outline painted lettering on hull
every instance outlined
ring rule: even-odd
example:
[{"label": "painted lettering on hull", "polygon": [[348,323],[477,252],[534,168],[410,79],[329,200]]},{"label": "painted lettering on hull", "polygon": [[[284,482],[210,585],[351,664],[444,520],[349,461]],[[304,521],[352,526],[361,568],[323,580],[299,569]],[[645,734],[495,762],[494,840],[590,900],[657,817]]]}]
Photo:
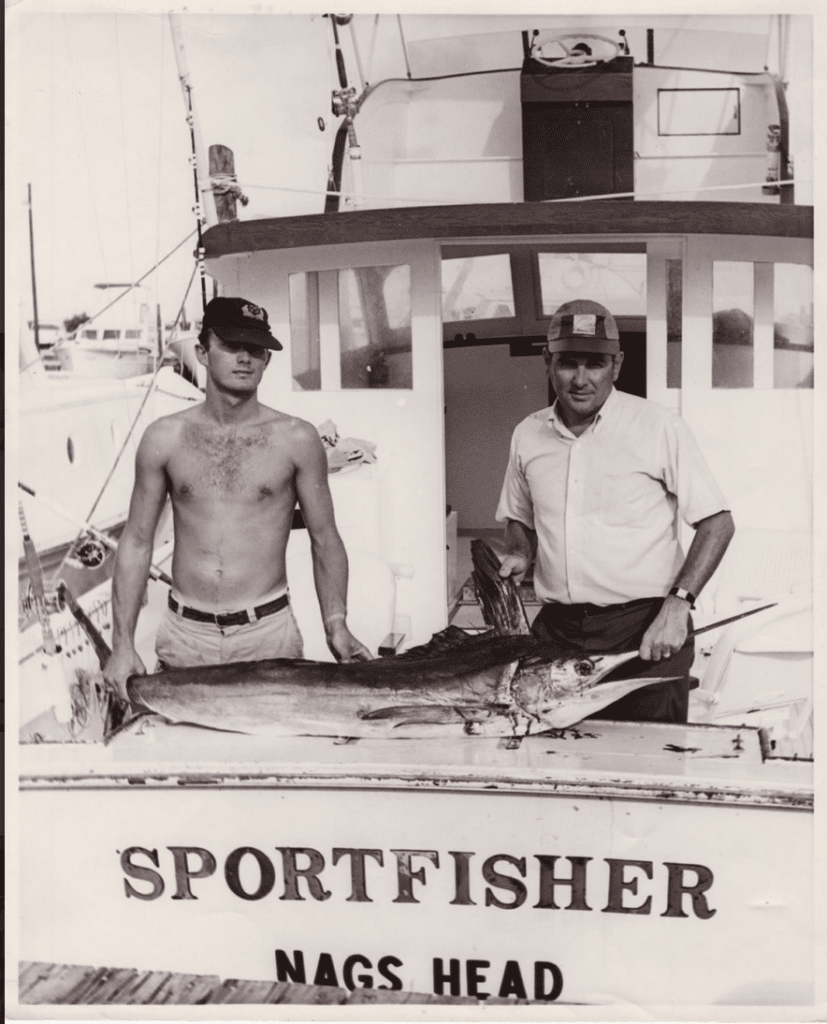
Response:
[{"label": "painted lettering on hull", "polygon": [[[605,858],[600,862],[589,856],[534,854],[532,859],[499,852],[481,859],[474,851],[448,851],[453,863],[453,892],[449,907],[478,906],[507,911],[523,908],[591,912],[598,908],[604,913],[642,915],[658,914],[667,918],[710,920],[717,910],[708,903],[715,876],[709,866],[687,862],[665,861],[656,867],[654,861]],[[436,850],[391,849],[388,856],[379,848],[332,848],[329,864],[322,852],[310,847],[274,847],[269,852],[245,845],[227,853],[223,863],[223,881],[236,898],[254,902],[271,896],[281,901],[375,902],[369,892],[389,894],[381,873],[394,872],[396,895],[389,900],[395,904],[422,904],[431,874],[448,865]],[[148,901],[158,900],[168,891],[172,900],[196,900],[219,882],[218,859],[211,851],[199,846],[168,846],[168,858],[154,848],[133,845],[119,853],[125,897]],[[333,877],[332,870],[341,861],[349,866],[347,882],[340,871]],[[529,865],[536,861],[536,871],[529,880]]]}]

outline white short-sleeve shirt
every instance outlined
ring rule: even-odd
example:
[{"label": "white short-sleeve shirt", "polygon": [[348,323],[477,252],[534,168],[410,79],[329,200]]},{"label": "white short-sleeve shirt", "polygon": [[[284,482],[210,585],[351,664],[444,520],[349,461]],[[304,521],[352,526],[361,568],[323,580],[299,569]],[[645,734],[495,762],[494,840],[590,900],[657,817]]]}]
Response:
[{"label": "white short-sleeve shirt", "polygon": [[515,428],[496,518],[500,521],[515,519],[537,532],[538,545],[534,580],[536,593],[542,601],[568,604],[591,603],[602,606],[667,595],[684,560],[678,537],[678,514],[690,525],[727,509],[726,501],[711,473],[688,426],[678,415],[655,403],[613,389],[590,427],[576,438],[557,415],[556,405],[530,415]]}]

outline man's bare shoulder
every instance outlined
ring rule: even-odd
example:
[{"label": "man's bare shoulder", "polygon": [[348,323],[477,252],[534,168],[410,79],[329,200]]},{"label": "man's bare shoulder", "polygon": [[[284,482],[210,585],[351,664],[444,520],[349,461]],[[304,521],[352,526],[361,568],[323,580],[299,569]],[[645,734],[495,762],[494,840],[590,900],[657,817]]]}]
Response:
[{"label": "man's bare shoulder", "polygon": [[273,432],[281,434],[297,443],[321,443],[318,431],[310,422],[300,418],[262,405],[262,423],[266,424]]},{"label": "man's bare shoulder", "polygon": [[199,422],[201,406],[197,405],[156,419],[146,427],[141,442],[142,447],[165,450],[176,443],[188,424]]}]

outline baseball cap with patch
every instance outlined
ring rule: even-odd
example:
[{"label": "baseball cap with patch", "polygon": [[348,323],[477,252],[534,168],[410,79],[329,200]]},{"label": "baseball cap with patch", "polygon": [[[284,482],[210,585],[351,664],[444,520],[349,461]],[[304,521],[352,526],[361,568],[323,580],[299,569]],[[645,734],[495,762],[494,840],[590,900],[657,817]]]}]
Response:
[{"label": "baseball cap with patch", "polygon": [[616,354],[620,352],[618,328],[612,315],[605,307],[591,300],[575,300],[562,304],[553,315],[549,326],[547,346],[548,353],[577,351],[578,352]]},{"label": "baseball cap with patch", "polygon": [[266,310],[250,301],[236,297],[216,297],[209,302],[204,313],[202,330],[211,330],[223,341],[231,343],[250,343],[276,351],[282,350],[282,344],[271,334]]}]

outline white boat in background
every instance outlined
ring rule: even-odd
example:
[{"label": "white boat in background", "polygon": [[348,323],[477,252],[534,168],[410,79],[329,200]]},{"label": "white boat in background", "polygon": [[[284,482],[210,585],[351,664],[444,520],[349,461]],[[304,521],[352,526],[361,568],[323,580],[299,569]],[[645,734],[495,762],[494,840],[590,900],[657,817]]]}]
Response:
[{"label": "white boat in background", "polygon": [[[159,333],[154,318],[150,314],[148,294],[144,288],[136,287],[110,310],[95,314],[55,347],[60,369],[81,377],[126,379],[152,372],[159,355]],[[108,289],[126,290],[129,285],[103,284],[94,286],[103,290],[108,300],[112,297]]]},{"label": "white boat in background", "polygon": [[[264,305],[284,351],[267,366],[259,397],[280,410],[376,443],[377,458],[332,482],[333,504],[352,565],[384,563],[383,599],[353,571],[349,596],[350,625],[362,636],[361,614],[418,645],[446,626],[455,602],[448,570],[448,504],[466,531],[490,530],[513,425],[550,401],[540,356],[553,309],[571,297],[596,299],[615,312],[626,357],[618,386],[664,404],[686,418],[730,500],[739,531],[698,612],[698,626],[761,603],[776,606],[717,633],[698,652],[694,720],[687,725],[586,720],[570,730],[502,739],[455,732],[380,740],[308,735],[277,741],[150,720],[103,743],[32,742],[33,718],[20,751],[22,959],[458,996],[583,1003],[805,1006],[813,1002],[812,657],[813,209],[794,202],[784,84],[764,67],[769,42],[735,30],[692,32],[691,20],[608,15],[581,20],[526,16],[521,30],[494,17],[470,37],[438,19],[416,21],[407,40],[397,17],[331,16],[339,79],[332,106],[340,121],[323,213],[260,219],[211,218],[203,239],[207,269],[221,292]],[[301,628],[313,610],[309,543],[298,529],[288,545],[288,574]],[[80,449],[64,424],[49,443],[68,487]],[[49,705],[58,726],[84,728],[66,697]],[[149,615],[163,608],[164,589],[150,584]],[[173,21],[184,94],[182,20]],[[199,152],[200,188],[212,188]],[[89,458],[99,435],[89,422]],[[93,662],[83,639],[76,655]],[[381,64],[362,70],[368,52]]]}]

